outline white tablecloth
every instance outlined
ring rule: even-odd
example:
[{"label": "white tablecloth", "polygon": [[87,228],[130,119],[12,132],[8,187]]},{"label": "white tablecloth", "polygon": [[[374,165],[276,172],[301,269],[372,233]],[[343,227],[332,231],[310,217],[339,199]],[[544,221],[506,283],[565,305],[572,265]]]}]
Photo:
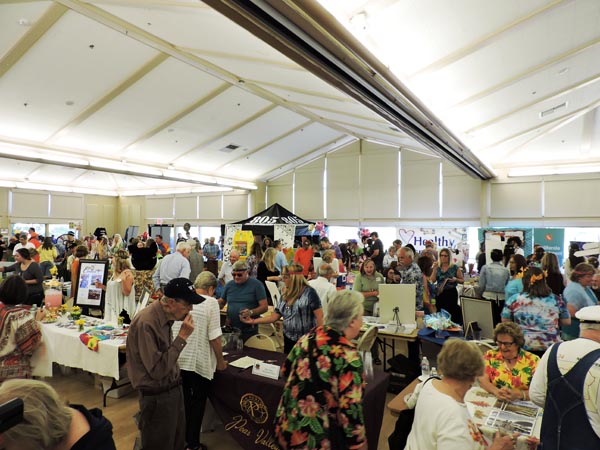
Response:
[{"label": "white tablecloth", "polygon": [[[75,329],[69,329],[57,327],[55,323],[42,324],[42,327],[47,356],[46,360],[51,364],[53,362],[70,367],[79,368],[96,374],[111,377],[119,381],[119,360],[118,358],[119,348],[125,346],[121,340],[108,340],[100,341],[98,351],[93,351],[89,349],[83,344],[79,338],[80,332]],[[41,369],[47,362],[41,361],[35,367]]]}]

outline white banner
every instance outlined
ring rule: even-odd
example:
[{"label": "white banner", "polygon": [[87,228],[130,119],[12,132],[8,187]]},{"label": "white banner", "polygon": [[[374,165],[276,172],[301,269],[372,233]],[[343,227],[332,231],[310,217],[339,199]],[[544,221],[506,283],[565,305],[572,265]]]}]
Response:
[{"label": "white banner", "polygon": [[274,224],[274,240],[281,240],[283,248],[293,248],[295,233],[296,225],[280,224]]},{"label": "white banner", "polygon": [[242,229],[243,224],[225,224],[225,234],[223,248],[223,261],[228,261],[230,253],[233,247],[233,243],[235,235],[237,231]]}]

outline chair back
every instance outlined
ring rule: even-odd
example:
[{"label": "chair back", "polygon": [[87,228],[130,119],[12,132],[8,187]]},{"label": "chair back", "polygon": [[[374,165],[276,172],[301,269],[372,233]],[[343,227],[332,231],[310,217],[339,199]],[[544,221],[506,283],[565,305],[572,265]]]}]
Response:
[{"label": "chair back", "polygon": [[246,340],[244,345],[247,347],[253,348],[273,351],[277,351],[277,346],[275,342],[268,336],[263,334],[258,334],[253,336]]},{"label": "chair back", "polygon": [[483,341],[473,341],[477,346],[482,354],[483,355],[484,355],[490,350],[497,350],[497,347],[487,342]]},{"label": "chair back", "polygon": [[357,346],[357,351],[369,351],[374,343],[378,333],[378,327],[372,326],[365,331],[358,341]]},{"label": "chair back", "polygon": [[272,301],[275,306],[278,304],[281,297],[281,294],[278,288],[277,284],[271,281],[266,281],[265,283],[268,290],[271,296]]}]

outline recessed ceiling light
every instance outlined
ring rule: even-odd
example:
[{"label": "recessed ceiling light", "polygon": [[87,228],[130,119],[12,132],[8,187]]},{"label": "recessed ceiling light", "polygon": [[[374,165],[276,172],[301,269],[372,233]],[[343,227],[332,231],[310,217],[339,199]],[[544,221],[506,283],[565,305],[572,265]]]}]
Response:
[{"label": "recessed ceiling light", "polygon": [[564,102],[560,104],[548,109],[541,112],[540,113],[540,118],[542,118],[554,113],[559,110],[567,107],[567,102]]},{"label": "recessed ceiling light", "polygon": [[22,26],[30,26],[31,24],[29,20],[25,18],[22,18],[18,20],[18,24]]},{"label": "recessed ceiling light", "polygon": [[64,103],[68,106],[72,106],[74,105],[74,101],[69,100]]},{"label": "recessed ceiling light", "polygon": [[565,67],[561,69],[557,72],[559,74],[557,75],[562,75],[568,72],[569,71],[569,67]]}]

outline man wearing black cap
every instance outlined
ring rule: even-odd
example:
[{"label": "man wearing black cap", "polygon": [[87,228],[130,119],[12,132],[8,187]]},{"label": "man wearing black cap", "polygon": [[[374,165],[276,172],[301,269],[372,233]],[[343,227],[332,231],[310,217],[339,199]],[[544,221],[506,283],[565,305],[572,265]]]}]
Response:
[{"label": "man wearing black cap", "polygon": [[580,335],[578,339],[555,344],[546,351],[538,365],[530,386],[529,394],[532,401],[544,409],[541,430],[541,439],[544,450],[576,449],[600,449],[600,305],[585,307],[576,312],[576,316],[580,321]]},{"label": "man wearing black cap", "polygon": [[[133,387],[138,390],[140,407],[139,422],[143,450],[182,450],[185,446],[185,414],[180,372],[177,362],[180,353],[185,346],[188,338],[194,330],[194,323],[190,314],[193,305],[201,303],[205,299],[196,293],[191,281],[186,278],[174,278],[164,288],[164,295],[161,300],[154,302],[135,316],[128,333],[127,348],[128,373]],[[173,339],[170,331],[174,320],[181,320],[182,324],[177,336]]]}]

